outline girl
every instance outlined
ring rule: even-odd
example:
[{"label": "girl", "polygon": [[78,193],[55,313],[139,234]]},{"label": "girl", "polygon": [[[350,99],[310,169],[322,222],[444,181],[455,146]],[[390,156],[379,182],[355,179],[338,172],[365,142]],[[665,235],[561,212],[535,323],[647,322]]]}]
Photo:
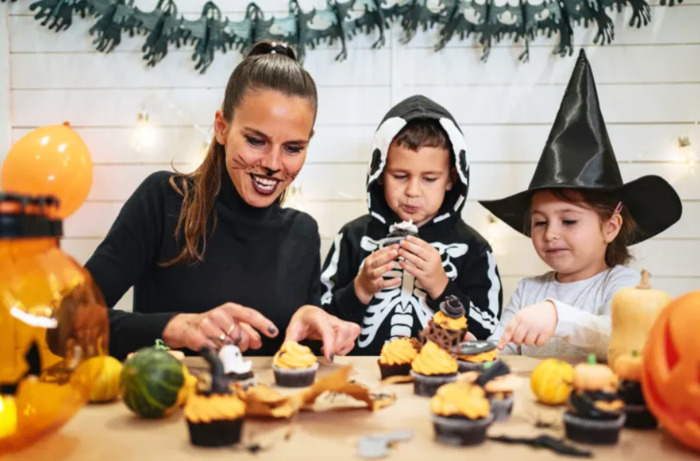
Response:
[{"label": "girl", "polygon": [[626,184],[622,180],[599,107],[592,73],[582,49],[549,137],[528,190],[501,200],[480,202],[512,227],[530,237],[538,256],[554,270],[541,276],[521,280],[492,338],[499,341],[497,346],[508,353],[543,356],[568,356],[595,353],[600,359],[605,359],[611,329],[610,302],[620,288],[638,284],[638,272],[624,266],[630,259],[628,246],[660,233],[678,220],[682,211],[680,199],[669,183],[657,176],[646,176]]}]

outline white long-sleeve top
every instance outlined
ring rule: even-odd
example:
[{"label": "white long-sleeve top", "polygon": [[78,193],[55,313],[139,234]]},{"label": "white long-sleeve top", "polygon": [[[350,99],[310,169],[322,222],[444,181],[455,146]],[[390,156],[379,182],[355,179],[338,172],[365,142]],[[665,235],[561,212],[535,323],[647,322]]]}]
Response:
[{"label": "white long-sleeve top", "polygon": [[599,273],[588,279],[567,283],[557,282],[555,272],[549,272],[540,276],[522,279],[504,311],[498,326],[490,339],[497,340],[501,337],[510,321],[519,310],[536,303],[550,299],[556,306],[558,321],[554,335],[544,346],[518,346],[510,342],[504,350],[503,354],[519,354],[531,356],[573,356],[586,355],[592,352],[602,361],[607,357],[607,349],[611,331],[610,307],[613,296],[621,288],[639,284],[640,273],[633,269],[619,265]]}]

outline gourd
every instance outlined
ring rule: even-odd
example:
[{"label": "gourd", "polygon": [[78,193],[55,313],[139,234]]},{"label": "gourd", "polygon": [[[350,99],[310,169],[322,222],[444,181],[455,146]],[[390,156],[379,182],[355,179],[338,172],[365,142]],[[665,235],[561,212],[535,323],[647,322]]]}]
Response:
[{"label": "gourd", "polygon": [[102,360],[102,367],[90,389],[89,401],[95,403],[107,402],[112,401],[118,397],[120,393],[120,377],[123,366],[120,361],[110,356],[105,357],[99,357],[88,360]]},{"label": "gourd", "polygon": [[183,365],[168,352],[150,347],[139,350],[129,359],[125,363],[121,375],[120,383],[123,389],[123,399],[128,408],[140,416],[146,418],[159,418],[167,415],[180,406],[184,401],[182,394],[187,392]]},{"label": "gourd", "polygon": [[546,359],[539,363],[534,369],[531,375],[530,380],[531,389],[538,401],[550,405],[559,405],[565,403],[572,389],[573,373],[573,368],[569,363],[555,359]]},{"label": "gourd", "polygon": [[642,356],[635,351],[630,354],[620,355],[614,363],[614,369],[615,373],[621,380],[639,382],[641,378]]},{"label": "gourd", "polygon": [[636,287],[628,287],[620,289],[614,296],[611,303],[611,310],[612,330],[608,348],[608,363],[614,365],[619,355],[630,354],[633,350],[642,351],[649,331],[659,312],[673,299],[666,293],[659,290],[652,289],[649,282],[651,275],[648,271],[642,270],[640,284]]},{"label": "gourd", "polygon": [[647,406],[669,433],[686,445],[700,451],[700,363],[700,334],[698,330],[700,323],[700,291],[695,291],[676,299],[663,310],[652,327],[644,351],[642,363],[642,388]]}]

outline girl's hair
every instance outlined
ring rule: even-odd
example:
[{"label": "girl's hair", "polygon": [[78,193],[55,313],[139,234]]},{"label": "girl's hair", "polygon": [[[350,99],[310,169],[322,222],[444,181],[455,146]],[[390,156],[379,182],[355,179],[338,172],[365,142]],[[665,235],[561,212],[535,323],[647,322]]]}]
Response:
[{"label": "girl's hair", "polygon": [[[619,204],[622,203],[620,214],[622,218],[622,224],[619,232],[615,239],[608,244],[605,255],[605,262],[608,267],[613,267],[617,265],[624,265],[633,260],[628,248],[638,228],[635,221],[627,209],[617,196],[606,191],[581,189],[548,189],[556,198],[570,203],[585,202],[598,216],[602,222],[611,218]],[[526,222],[526,234],[530,236],[531,222],[529,218]],[[528,209],[528,216],[531,216],[531,209]]]},{"label": "girl's hair", "polygon": [[[225,91],[222,107],[223,118],[228,122],[232,121],[235,111],[249,91],[272,90],[277,91],[289,96],[301,97],[309,102],[314,114],[314,122],[317,111],[317,90],[314,81],[308,72],[297,62],[295,52],[288,46],[269,41],[263,41],[255,44],[244,59],[236,66],[229,78]],[[217,219],[214,204],[220,189],[222,176],[225,168],[225,149],[214,136],[202,164],[193,172],[188,174],[178,173],[172,176],[169,181],[174,190],[184,198],[175,231],[175,238],[177,242],[184,236],[184,244],[179,255],[161,265],[170,266],[183,261],[187,263],[202,261],[206,245],[207,233],[213,231]],[[283,192],[276,202],[281,203],[285,197]]]}]

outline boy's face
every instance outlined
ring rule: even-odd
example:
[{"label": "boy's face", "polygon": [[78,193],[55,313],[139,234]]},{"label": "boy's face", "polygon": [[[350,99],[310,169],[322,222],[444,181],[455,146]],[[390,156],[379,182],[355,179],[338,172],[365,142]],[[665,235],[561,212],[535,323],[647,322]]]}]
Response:
[{"label": "boy's face", "polygon": [[450,172],[450,155],[448,150],[438,147],[422,147],[415,151],[393,142],[389,148],[387,162],[383,175],[384,196],[389,207],[403,220],[412,220],[416,226],[420,226],[431,220],[438,212],[443,202],[446,191],[452,188],[452,182]]}]

